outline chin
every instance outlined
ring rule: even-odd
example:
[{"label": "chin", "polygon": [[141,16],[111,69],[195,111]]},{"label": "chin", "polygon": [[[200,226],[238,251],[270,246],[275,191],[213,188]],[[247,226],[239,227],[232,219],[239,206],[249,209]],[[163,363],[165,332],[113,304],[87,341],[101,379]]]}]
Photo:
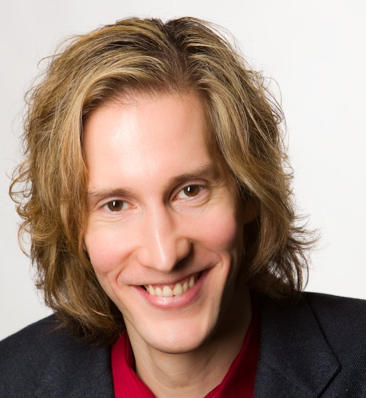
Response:
[{"label": "chin", "polygon": [[211,337],[215,322],[204,319],[200,316],[196,316],[195,319],[173,319],[163,322],[155,323],[151,325],[146,324],[142,325],[137,329],[127,322],[126,325],[129,336],[138,334],[140,339],[146,343],[150,347],[158,351],[168,354],[181,354],[191,352],[197,350],[204,345]]}]

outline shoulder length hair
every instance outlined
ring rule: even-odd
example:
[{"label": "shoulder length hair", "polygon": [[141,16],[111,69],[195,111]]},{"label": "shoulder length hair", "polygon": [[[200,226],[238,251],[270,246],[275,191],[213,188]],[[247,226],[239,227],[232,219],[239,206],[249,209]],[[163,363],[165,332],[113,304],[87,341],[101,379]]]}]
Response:
[{"label": "shoulder length hair", "polygon": [[24,136],[25,146],[25,159],[15,171],[10,193],[23,220],[19,234],[26,232],[31,236],[30,256],[37,269],[37,287],[43,290],[46,304],[52,308],[64,324],[86,340],[101,344],[108,344],[114,341],[124,326],[121,314],[100,286],[83,245],[84,228],[87,215],[86,204],[87,173],[83,155],[83,123],[94,110],[117,95],[123,94],[196,91],[203,100],[217,145],[244,200],[255,200],[259,216],[245,229],[245,261],[247,284],[255,291],[276,298],[284,297],[295,298],[301,291],[304,279],[303,274],[307,269],[306,252],[310,241],[305,229],[299,224],[294,208],[290,183],[292,175],[288,164],[281,131],[282,110],[268,92],[262,76],[251,69],[235,48],[213,24],[194,18],[183,18],[171,20],[165,23],[158,19],[132,19],[122,20],[89,33],[75,37],[53,56],[41,81],[29,94]]}]

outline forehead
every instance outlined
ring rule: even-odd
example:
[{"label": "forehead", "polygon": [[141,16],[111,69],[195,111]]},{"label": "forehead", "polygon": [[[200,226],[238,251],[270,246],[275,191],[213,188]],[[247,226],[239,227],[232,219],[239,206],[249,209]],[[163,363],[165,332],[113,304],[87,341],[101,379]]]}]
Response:
[{"label": "forehead", "polygon": [[[171,137],[174,133],[178,133],[177,124],[180,123],[180,130],[194,127],[195,129],[204,132],[208,141],[213,141],[211,134],[210,124],[205,102],[196,92],[183,92],[163,93],[157,92],[149,93],[129,92],[115,96],[95,109],[86,119],[84,126],[84,139],[87,131],[98,129],[100,130],[115,129],[117,117],[121,129],[129,130],[128,136],[132,136],[138,126],[141,133],[146,132],[146,135],[151,135],[155,124],[161,129],[161,124],[166,125],[166,129],[170,129]],[[164,136],[164,130],[161,130],[160,134],[155,134],[155,139],[162,138],[160,139],[169,138]]]},{"label": "forehead", "polygon": [[202,99],[195,93],[165,94],[131,96],[117,98],[94,111],[87,120],[84,127],[84,147],[89,177],[89,186],[113,176],[120,179],[124,178],[129,183],[144,176],[147,182],[157,180],[158,176],[165,176],[182,173],[189,173],[191,168],[198,168],[209,162],[215,162],[216,149]]}]

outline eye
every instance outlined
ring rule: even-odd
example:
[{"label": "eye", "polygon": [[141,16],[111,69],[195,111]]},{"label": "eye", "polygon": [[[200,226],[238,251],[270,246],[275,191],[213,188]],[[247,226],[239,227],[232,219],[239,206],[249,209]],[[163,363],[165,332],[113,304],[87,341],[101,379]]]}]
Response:
[{"label": "eye", "polygon": [[127,203],[121,200],[113,200],[103,205],[105,206],[103,207],[112,212],[118,212],[123,210],[127,205]]},{"label": "eye", "polygon": [[189,185],[185,187],[178,193],[177,197],[178,199],[187,198],[193,198],[197,196],[201,193],[204,188],[205,187],[203,187],[199,185]]},{"label": "eye", "polygon": [[191,197],[197,196],[200,192],[201,189],[200,188],[198,185],[192,185],[184,188],[183,190],[186,195],[186,196]]}]

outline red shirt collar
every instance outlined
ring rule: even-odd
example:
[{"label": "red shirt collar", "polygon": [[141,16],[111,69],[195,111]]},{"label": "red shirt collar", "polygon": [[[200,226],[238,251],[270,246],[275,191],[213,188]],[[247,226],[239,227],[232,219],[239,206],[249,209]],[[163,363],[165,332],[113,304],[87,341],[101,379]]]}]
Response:
[{"label": "red shirt collar", "polygon": [[[244,340],[242,348],[234,360],[222,382],[207,394],[204,398],[236,398],[239,396],[245,398],[252,398],[254,394],[254,387],[256,371],[259,353],[259,316],[256,304],[253,307],[253,317]],[[112,347],[112,370],[115,398],[154,398],[154,396],[147,386],[140,380],[134,370],[134,359],[127,333],[125,331]]]}]

